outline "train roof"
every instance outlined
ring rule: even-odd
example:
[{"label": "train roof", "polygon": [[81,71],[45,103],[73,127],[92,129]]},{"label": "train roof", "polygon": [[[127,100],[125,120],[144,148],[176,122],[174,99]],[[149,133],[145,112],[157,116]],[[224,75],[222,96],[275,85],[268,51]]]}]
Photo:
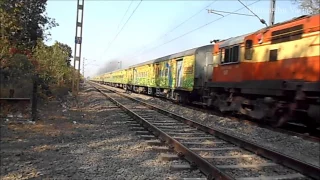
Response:
[{"label": "train roof", "polygon": [[138,66],[150,64],[157,63],[168,60],[169,59],[180,58],[178,57],[188,56],[194,54],[199,50],[207,47],[214,46],[213,44],[209,44],[209,45],[202,46],[186,50],[178,53],[172,54],[158,58],[141,63],[135,65],[129,66],[129,68],[136,67]]},{"label": "train roof", "polygon": [[150,60],[148,61],[147,61],[133,65],[132,65],[127,68],[130,68],[144,65],[148,64],[152,64],[154,61],[155,60]]},{"label": "train roof", "polygon": [[292,22],[297,20],[311,17],[319,15],[320,14],[314,14],[312,15],[304,15],[297,17],[295,17],[289,20],[277,23],[271,26],[265,27],[247,34],[241,35],[234,37],[229,38],[221,41],[219,43],[219,48],[230,46],[235,44],[239,44],[244,41],[245,37],[250,35],[253,34],[257,33],[261,31],[270,29],[274,27],[280,26],[284,24]]},{"label": "train roof", "polygon": [[112,71],[106,72],[100,75],[108,74],[106,73],[112,73],[124,70],[127,70],[129,68],[120,68],[122,69],[117,69]]},{"label": "train roof", "polygon": [[253,33],[247,33],[249,34],[239,35],[241,36],[232,37],[228,39],[221,41],[220,45],[219,46],[220,48],[230,46],[235,44],[239,44],[244,41],[244,38],[249,35]]}]

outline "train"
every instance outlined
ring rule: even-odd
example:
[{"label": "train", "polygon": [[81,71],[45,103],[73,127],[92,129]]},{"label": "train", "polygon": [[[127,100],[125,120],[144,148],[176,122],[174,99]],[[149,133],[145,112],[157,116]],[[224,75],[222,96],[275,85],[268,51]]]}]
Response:
[{"label": "train", "polygon": [[90,79],[91,81],[124,89],[128,91],[162,97],[180,103],[195,104],[207,108],[216,109],[224,113],[240,114],[252,119],[269,123],[276,127],[280,127],[289,122],[299,122],[310,128],[316,128],[320,126],[320,28],[320,14],[302,16],[266,27],[253,32],[222,40],[215,40],[210,44],[147,61],[129,67],[98,75]]}]

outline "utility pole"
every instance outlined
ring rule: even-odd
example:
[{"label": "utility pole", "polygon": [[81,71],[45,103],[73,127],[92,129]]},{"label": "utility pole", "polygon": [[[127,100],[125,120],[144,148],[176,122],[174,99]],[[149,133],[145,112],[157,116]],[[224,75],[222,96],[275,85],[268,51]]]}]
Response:
[{"label": "utility pole", "polygon": [[[75,70],[73,74],[72,85],[72,92],[75,94],[77,94],[79,90],[80,76],[80,63],[81,55],[82,41],[83,23],[83,18],[84,4],[84,0],[77,0],[77,7],[76,26],[75,40],[74,57],[74,68]],[[79,21],[79,15],[81,12],[81,17]],[[78,69],[76,66],[76,62],[78,62]],[[80,30],[80,34],[78,33]],[[78,53],[78,49],[79,47],[79,51]]]},{"label": "utility pole", "polygon": [[119,67],[118,65],[118,69],[121,69],[122,67],[122,61],[118,61]]},{"label": "utility pole", "polygon": [[270,11],[269,22],[269,26],[270,26],[274,25],[275,19],[275,10],[276,0],[270,0]]},{"label": "utility pole", "polygon": [[[4,30],[4,26],[1,26],[1,33],[2,41],[6,40],[5,39],[5,36],[4,33],[5,35]],[[1,17],[4,21],[4,13],[3,16]]]},{"label": "utility pole", "polygon": [[83,58],[83,67],[82,71],[83,77],[85,77],[84,74],[85,69],[84,71],[85,65],[85,58]]}]

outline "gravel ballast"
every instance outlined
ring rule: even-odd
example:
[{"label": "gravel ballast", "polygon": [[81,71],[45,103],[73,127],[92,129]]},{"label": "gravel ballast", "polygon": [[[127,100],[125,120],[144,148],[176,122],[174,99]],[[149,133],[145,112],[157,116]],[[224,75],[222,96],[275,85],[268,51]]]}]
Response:
[{"label": "gravel ballast", "polygon": [[67,103],[56,101],[51,102],[47,105],[40,106],[40,120],[33,124],[17,123],[13,120],[6,121],[1,120],[1,180],[35,178],[44,179],[48,178],[59,179],[99,179],[122,180],[131,180],[154,179],[158,180],[171,179],[179,179],[185,177],[191,177],[195,178],[204,177],[198,170],[192,171],[171,171],[170,166],[173,162],[162,161],[159,157],[160,153],[153,150],[147,145],[145,140],[139,138],[134,131],[128,131],[130,126],[124,122],[131,120],[129,116],[110,102],[103,96],[88,85],[83,85],[82,89],[77,100],[75,100],[70,97]]},{"label": "gravel ballast", "polygon": [[[248,141],[253,142],[260,145],[271,149],[275,151],[280,152],[289,156],[294,157],[299,160],[312,164],[316,166],[320,166],[320,147],[319,143],[306,140],[299,137],[293,136],[286,134],[259,127],[254,125],[247,124],[230,119],[229,118],[221,117],[191,109],[186,107],[183,107],[168,101],[164,101],[158,98],[155,98],[147,95],[131,93],[130,96],[137,98],[142,101],[155,105],[168,111],[202,124],[210,127],[215,128],[227,133],[235,136],[240,137]],[[120,92],[124,92],[124,90],[117,88],[112,88]],[[111,86],[105,86],[109,88]]]}]

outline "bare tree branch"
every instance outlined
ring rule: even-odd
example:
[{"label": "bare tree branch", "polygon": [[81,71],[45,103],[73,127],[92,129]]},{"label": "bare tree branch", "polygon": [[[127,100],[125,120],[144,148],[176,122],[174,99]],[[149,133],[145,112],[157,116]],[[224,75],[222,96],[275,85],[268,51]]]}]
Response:
[{"label": "bare tree branch", "polygon": [[299,8],[304,11],[308,12],[308,14],[316,14],[320,13],[320,0],[293,0],[294,3],[298,3],[299,4]]}]

